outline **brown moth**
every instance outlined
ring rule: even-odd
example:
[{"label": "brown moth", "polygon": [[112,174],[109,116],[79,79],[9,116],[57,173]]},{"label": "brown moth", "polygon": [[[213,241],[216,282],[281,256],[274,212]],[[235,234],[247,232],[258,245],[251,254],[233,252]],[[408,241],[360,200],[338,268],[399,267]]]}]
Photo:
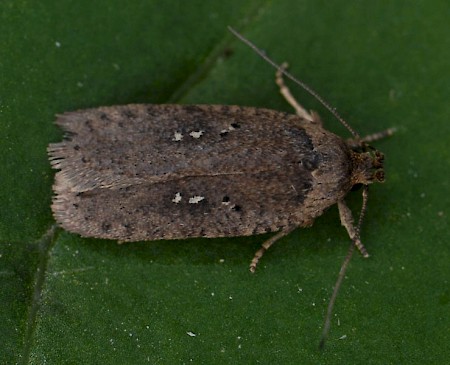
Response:
[{"label": "brown moth", "polygon": [[382,153],[368,147],[367,143],[388,135],[390,131],[361,138],[335,112],[304,84],[299,83],[321,101],[353,133],[354,139],[347,141],[324,129],[317,113],[307,111],[295,101],[282,79],[282,73],[291,78],[284,67],[277,67],[277,82],[283,95],[296,111],[296,115],[260,108],[217,105],[162,105],[140,104],[104,107],[68,112],[58,116],[56,123],[66,132],[64,142],[49,144],[48,151],[52,167],[59,170],[55,175],[53,210],[54,216],[59,225],[65,229],[83,236],[118,240],[122,242],[197,237],[245,236],[270,232],[279,232],[264,243],[251,262],[250,268],[253,272],[261,256],[273,243],[296,228],[309,226],[330,206],[338,204],[341,220],[354,244],[364,256],[369,256],[359,238],[359,230],[367,199],[367,189],[364,189],[363,209],[358,225],[354,226],[352,214],[343,200],[350,190],[359,185],[367,186],[373,182],[381,182],[384,178]]}]

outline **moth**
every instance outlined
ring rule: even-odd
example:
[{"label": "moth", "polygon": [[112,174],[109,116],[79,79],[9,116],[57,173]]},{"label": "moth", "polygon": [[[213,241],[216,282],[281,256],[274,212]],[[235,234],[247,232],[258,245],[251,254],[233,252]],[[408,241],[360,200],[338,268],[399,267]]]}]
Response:
[{"label": "moth", "polygon": [[[353,139],[347,141],[324,129],[318,113],[308,111],[295,101],[283,80],[283,74],[291,78],[285,65],[277,67],[276,80],[282,94],[295,109],[296,115],[262,108],[219,105],[164,105],[138,104],[92,108],[59,114],[55,123],[65,131],[63,142],[49,144],[48,151],[52,167],[56,169],[52,209],[56,222],[66,230],[83,236],[110,239],[124,242],[195,237],[230,237],[276,232],[256,253],[249,270],[254,271],[261,256],[273,243],[296,228],[309,226],[330,206],[338,204],[341,220],[353,243],[364,256],[368,256],[358,234],[367,201],[367,185],[384,180],[383,155],[367,144],[388,135],[390,131],[361,138],[316,94],[307,87],[353,134]],[[363,185],[363,207],[360,220],[355,226],[351,212],[343,200],[350,190]]]}]

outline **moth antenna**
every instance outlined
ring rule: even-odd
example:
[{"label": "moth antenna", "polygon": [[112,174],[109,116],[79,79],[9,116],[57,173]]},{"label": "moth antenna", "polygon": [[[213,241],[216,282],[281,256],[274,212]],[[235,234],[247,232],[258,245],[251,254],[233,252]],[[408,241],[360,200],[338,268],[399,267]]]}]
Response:
[{"label": "moth antenna", "polygon": [[[348,251],[348,253],[341,266],[341,268],[328,306],[323,330],[321,339],[319,345],[319,349],[323,349],[330,329],[331,323],[331,318],[335,302],[343,280],[345,276],[345,273],[352,257],[355,246],[353,241]],[[363,200],[360,214],[358,222],[356,229],[356,235],[354,241],[360,238],[361,225],[364,219],[365,213],[367,209],[368,197],[368,185],[364,185],[364,188],[362,194]]]},{"label": "moth antenna", "polygon": [[357,229],[357,238],[360,238],[360,234],[361,228],[365,215],[367,209],[368,201],[368,193],[369,187],[368,185],[364,185],[362,193],[362,198],[363,198],[361,210],[358,222],[356,229]]},{"label": "moth antenna", "polygon": [[328,306],[323,330],[321,339],[319,344],[319,348],[321,351],[324,347],[330,329],[331,323],[331,318],[335,302],[343,280],[348,266],[351,259],[354,251],[355,245],[352,243],[349,248],[347,255],[342,264],[340,270],[330,301]]},{"label": "moth antenna", "polygon": [[359,135],[339,114],[333,107],[324,100],[321,96],[305,83],[301,81],[296,78],[267,56],[264,51],[260,49],[250,41],[231,27],[228,26],[229,31],[232,33],[240,40],[252,49],[262,58],[272,66],[282,73],[288,78],[301,87],[307,92],[311,95],[323,105],[336,119],[340,121],[343,126],[352,134],[355,139],[360,139]]}]

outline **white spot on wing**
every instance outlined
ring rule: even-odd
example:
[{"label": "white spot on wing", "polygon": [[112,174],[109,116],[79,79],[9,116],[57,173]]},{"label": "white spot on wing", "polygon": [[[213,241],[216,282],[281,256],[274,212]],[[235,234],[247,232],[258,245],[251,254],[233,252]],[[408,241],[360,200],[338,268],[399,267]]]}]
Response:
[{"label": "white spot on wing", "polygon": [[175,132],[174,134],[174,138],[171,140],[176,141],[180,141],[184,138],[183,137],[182,133],[178,132]]},{"label": "white spot on wing", "polygon": [[177,192],[174,198],[173,200],[172,198],[172,202],[176,203],[177,205],[182,199],[181,194],[178,192]]},{"label": "white spot on wing", "polygon": [[204,131],[200,130],[198,131],[193,131],[188,135],[192,136],[192,137],[197,139],[201,137],[204,133]]},{"label": "white spot on wing", "polygon": [[222,129],[220,132],[221,135],[224,135],[237,129],[234,127],[232,126],[234,125],[228,125],[230,126],[226,129]]},{"label": "white spot on wing", "polygon": [[204,197],[200,196],[194,196],[189,199],[189,203],[192,204],[196,204],[205,199]]}]

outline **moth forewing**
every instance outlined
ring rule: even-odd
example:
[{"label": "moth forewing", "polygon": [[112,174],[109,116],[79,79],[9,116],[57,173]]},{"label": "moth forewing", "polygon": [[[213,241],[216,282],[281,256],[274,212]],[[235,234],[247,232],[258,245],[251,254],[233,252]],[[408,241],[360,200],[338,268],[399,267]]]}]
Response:
[{"label": "moth forewing", "polygon": [[174,105],[126,105],[83,110],[62,115],[57,122],[66,131],[67,139],[61,143],[49,145],[49,153],[54,167],[60,169],[56,176],[53,210],[57,221],[68,230],[86,236],[131,241],[201,237],[243,236],[281,230],[287,227],[308,225],[328,207],[344,197],[351,187],[350,176],[345,172],[350,168],[348,159],[349,149],[342,139],[301,117],[265,109],[247,107],[199,105],[190,106]]}]

